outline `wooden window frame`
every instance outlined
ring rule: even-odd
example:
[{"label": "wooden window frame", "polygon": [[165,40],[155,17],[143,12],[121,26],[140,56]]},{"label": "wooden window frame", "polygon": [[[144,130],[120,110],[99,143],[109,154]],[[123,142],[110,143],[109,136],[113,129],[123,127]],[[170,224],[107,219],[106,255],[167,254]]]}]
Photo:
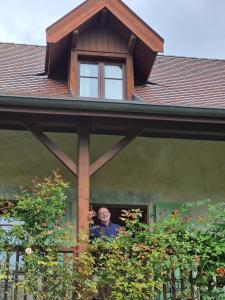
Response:
[{"label": "wooden window frame", "polygon": [[[111,78],[105,78],[105,66],[107,65],[118,66],[122,66],[122,79],[118,79],[112,78],[114,80],[121,80],[122,82],[122,95],[123,95],[122,99],[117,99],[115,100],[121,101],[125,100],[127,96],[127,82],[126,77],[127,79],[126,61],[122,60],[118,60],[102,59],[94,59],[89,57],[89,58],[84,59],[80,58],[78,58],[78,93],[80,96],[80,80],[82,76],[80,74],[80,64],[94,64],[98,66],[98,78],[96,77],[92,77],[98,79],[98,98],[103,99],[113,100],[113,99],[105,97],[105,80]],[[90,77],[85,77],[88,78],[92,78]]]}]

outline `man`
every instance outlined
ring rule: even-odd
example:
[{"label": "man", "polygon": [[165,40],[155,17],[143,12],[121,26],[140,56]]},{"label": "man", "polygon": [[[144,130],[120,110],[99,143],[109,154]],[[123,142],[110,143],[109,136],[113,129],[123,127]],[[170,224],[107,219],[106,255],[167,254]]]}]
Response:
[{"label": "man", "polygon": [[110,219],[111,217],[110,211],[107,208],[103,207],[99,209],[98,214],[98,218],[100,222],[100,224],[92,226],[90,231],[91,237],[92,238],[99,238],[104,236],[107,237],[116,237],[121,229],[120,225],[111,223]]}]

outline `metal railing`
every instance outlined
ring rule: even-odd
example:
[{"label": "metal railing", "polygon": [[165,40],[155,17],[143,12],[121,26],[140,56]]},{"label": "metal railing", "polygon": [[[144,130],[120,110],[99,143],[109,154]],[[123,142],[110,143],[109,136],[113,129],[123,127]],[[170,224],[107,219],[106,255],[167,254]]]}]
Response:
[{"label": "metal railing", "polygon": [[[6,253],[0,253],[0,261],[4,261],[4,274],[0,274],[0,300],[35,300],[35,298],[30,295],[26,294],[26,292],[23,287],[24,276],[23,259],[24,253],[21,249],[17,249],[13,252],[10,252],[10,254]],[[64,263],[68,262],[68,257],[73,256],[75,252],[74,248],[66,248],[58,250],[58,255],[60,262]],[[43,289],[47,288],[43,284]]]},{"label": "metal railing", "polygon": [[[0,300],[35,300],[35,298],[25,292],[22,284],[24,279],[23,257],[24,253],[21,249],[17,249],[15,252],[11,252],[11,255],[7,254],[1,253],[0,258],[3,258],[4,254],[5,278],[0,277]],[[189,278],[185,278],[180,270],[175,270],[177,271],[173,271],[168,275],[165,278],[161,294],[156,297],[155,300],[184,300],[182,299],[199,300],[200,298],[198,289],[193,283],[193,274],[194,273],[190,272]],[[74,248],[66,248],[58,251],[59,258],[62,263],[66,263],[69,257],[77,252]],[[188,296],[184,298],[183,293],[188,292]],[[43,284],[43,289],[46,288]],[[47,300],[53,300],[52,298]]]}]

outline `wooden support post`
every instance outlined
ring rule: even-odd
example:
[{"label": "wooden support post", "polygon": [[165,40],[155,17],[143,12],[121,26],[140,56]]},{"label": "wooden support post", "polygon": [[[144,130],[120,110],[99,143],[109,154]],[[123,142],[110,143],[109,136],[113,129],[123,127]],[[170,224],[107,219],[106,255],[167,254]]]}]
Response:
[{"label": "wooden support post", "polygon": [[82,232],[88,232],[89,228],[89,222],[88,218],[89,212],[90,185],[90,177],[89,173],[90,163],[90,152],[89,133],[87,127],[81,127],[78,132],[78,160],[77,164],[78,168],[78,190],[77,211],[78,215],[77,224],[77,230],[78,234]]}]

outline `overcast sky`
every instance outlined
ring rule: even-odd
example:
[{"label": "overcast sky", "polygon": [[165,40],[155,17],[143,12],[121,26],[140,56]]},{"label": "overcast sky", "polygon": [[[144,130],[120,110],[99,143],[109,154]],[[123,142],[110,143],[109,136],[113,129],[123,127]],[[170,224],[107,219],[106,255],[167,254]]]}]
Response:
[{"label": "overcast sky", "polygon": [[[165,39],[165,54],[173,55],[199,57],[214,58],[225,59],[225,0],[123,0],[131,8],[158,33]],[[30,44],[45,45],[45,28],[74,8],[83,1],[79,0],[0,0],[0,42],[9,42]]]}]

